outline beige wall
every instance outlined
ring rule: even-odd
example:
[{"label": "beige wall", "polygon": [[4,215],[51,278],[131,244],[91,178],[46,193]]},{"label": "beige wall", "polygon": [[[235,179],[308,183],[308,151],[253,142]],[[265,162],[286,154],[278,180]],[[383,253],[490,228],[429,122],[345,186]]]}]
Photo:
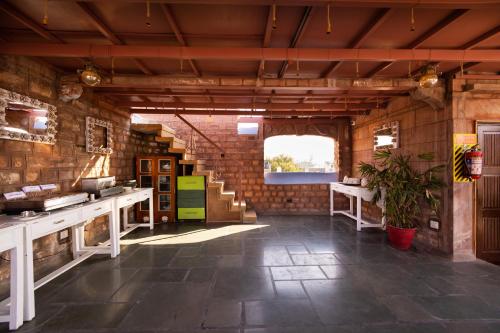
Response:
[{"label": "beige wall", "polygon": [[[500,122],[500,80],[490,80],[486,81],[470,80],[455,80],[453,84],[453,129],[455,133],[476,133],[476,122]],[[475,183],[454,183],[453,190],[453,240],[454,258],[468,260],[474,258],[475,244],[475,203],[474,201]],[[466,85],[472,85],[474,84],[482,84],[488,87],[483,91],[479,91],[464,89]]]},{"label": "beige wall", "polygon": [[[355,176],[359,176],[358,166],[360,162],[371,162],[373,153],[373,129],[385,123],[398,121],[400,128],[400,147],[397,151],[413,155],[412,163],[416,168],[425,169],[433,165],[442,164],[448,165],[450,154],[448,142],[451,134],[450,122],[451,108],[448,106],[440,110],[434,110],[425,103],[415,101],[408,97],[402,97],[391,102],[387,109],[373,110],[369,116],[357,117],[353,132],[353,165],[352,169]],[[442,223],[441,230],[437,232],[427,228],[428,219],[432,216],[430,210],[424,208],[417,235],[417,241],[425,246],[448,253],[452,252],[452,226],[449,218],[448,208],[450,204],[448,189],[441,190],[442,201],[439,216]],[[363,202],[363,214],[369,219],[379,219],[382,213],[373,205]],[[435,152],[435,159],[432,163],[419,161],[415,156],[425,152]],[[449,175],[445,173],[444,178],[448,179]]]}]

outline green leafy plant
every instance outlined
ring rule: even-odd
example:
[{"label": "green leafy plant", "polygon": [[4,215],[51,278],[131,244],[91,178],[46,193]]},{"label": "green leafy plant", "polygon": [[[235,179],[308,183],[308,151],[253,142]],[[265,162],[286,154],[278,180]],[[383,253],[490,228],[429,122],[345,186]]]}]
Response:
[{"label": "green leafy plant", "polygon": [[[361,162],[359,165],[359,170],[362,176],[368,180],[367,187],[371,190],[375,190],[375,194],[373,200],[375,202],[382,198],[385,191],[385,215],[387,223],[392,226],[402,228],[413,228],[415,225],[415,220],[421,211],[420,205],[423,200],[428,203],[433,211],[437,213],[440,203],[440,199],[435,190],[440,189],[446,185],[441,178],[441,174],[445,167],[444,165],[439,165],[429,168],[422,172],[412,167],[410,163],[411,155],[406,155],[398,153],[393,153],[389,150],[384,150],[373,153],[374,163],[369,163]],[[435,156],[431,153],[425,153],[417,156],[422,161],[432,161]]]}]

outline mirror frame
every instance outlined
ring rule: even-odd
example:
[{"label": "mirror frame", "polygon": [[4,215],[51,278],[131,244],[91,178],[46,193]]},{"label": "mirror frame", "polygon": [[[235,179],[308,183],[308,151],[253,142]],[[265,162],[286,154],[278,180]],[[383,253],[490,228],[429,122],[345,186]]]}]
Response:
[{"label": "mirror frame", "polygon": [[[387,149],[394,149],[399,148],[399,124],[398,120],[393,122],[387,123],[381,125],[381,126],[374,128],[373,133],[373,149],[374,151]],[[392,145],[378,146],[377,148],[377,132],[381,131],[391,129],[392,143]]]},{"label": "mirror frame", "polygon": [[[53,145],[56,141],[55,136],[57,132],[56,128],[57,124],[57,113],[56,115],[57,108],[53,105],[41,101],[34,98],[11,91],[0,88],[0,139],[5,139],[22,141],[49,144]],[[9,102],[21,103],[30,107],[47,110],[47,127],[46,134],[22,133],[10,130],[6,120],[7,108]]]},{"label": "mirror frame", "polygon": [[[86,151],[90,153],[111,154],[113,153],[112,145],[113,143],[112,134],[113,136],[113,126],[111,121],[102,120],[87,116],[86,119]],[[95,146],[95,139],[94,141],[95,129],[97,127],[104,127],[106,130],[106,140],[107,146],[106,148],[100,147]]]}]

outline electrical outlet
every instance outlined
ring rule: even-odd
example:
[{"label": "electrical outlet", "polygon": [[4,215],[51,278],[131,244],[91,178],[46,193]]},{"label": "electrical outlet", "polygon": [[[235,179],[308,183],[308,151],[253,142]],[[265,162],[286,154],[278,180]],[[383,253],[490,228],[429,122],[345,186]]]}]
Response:
[{"label": "electrical outlet", "polygon": [[69,237],[69,233],[68,229],[66,229],[58,232],[58,240],[61,245],[67,241]]},{"label": "electrical outlet", "polygon": [[440,221],[435,219],[430,219],[429,222],[429,228],[433,230],[438,231],[440,230]]}]

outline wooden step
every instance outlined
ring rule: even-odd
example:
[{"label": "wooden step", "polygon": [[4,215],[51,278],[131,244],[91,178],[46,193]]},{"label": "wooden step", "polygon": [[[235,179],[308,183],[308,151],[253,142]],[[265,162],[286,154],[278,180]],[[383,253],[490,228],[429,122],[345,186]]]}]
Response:
[{"label": "wooden step", "polygon": [[246,209],[246,203],[243,199],[241,202],[241,208],[239,205],[238,200],[234,200],[234,201],[230,208],[231,210],[231,211],[235,212],[240,211],[244,212]]},{"label": "wooden step", "polygon": [[233,191],[224,191],[220,193],[220,199],[223,200],[231,201],[234,200],[236,193]]},{"label": "wooden step", "polygon": [[243,223],[253,223],[257,222],[257,215],[255,211],[256,210],[250,209],[248,210],[246,210],[243,215]]},{"label": "wooden step", "polygon": [[200,170],[198,171],[193,171],[192,174],[194,176],[205,176],[207,181],[207,183],[209,183],[213,181],[213,171],[211,170]]},{"label": "wooden step", "polygon": [[165,143],[169,145],[169,148],[184,148],[184,150],[186,145],[185,141],[182,140],[174,137],[168,137],[156,136],[154,140],[161,143]]},{"label": "wooden step", "polygon": [[175,136],[176,132],[175,130],[169,127],[164,124],[131,124],[131,129],[145,134],[161,136]]}]

